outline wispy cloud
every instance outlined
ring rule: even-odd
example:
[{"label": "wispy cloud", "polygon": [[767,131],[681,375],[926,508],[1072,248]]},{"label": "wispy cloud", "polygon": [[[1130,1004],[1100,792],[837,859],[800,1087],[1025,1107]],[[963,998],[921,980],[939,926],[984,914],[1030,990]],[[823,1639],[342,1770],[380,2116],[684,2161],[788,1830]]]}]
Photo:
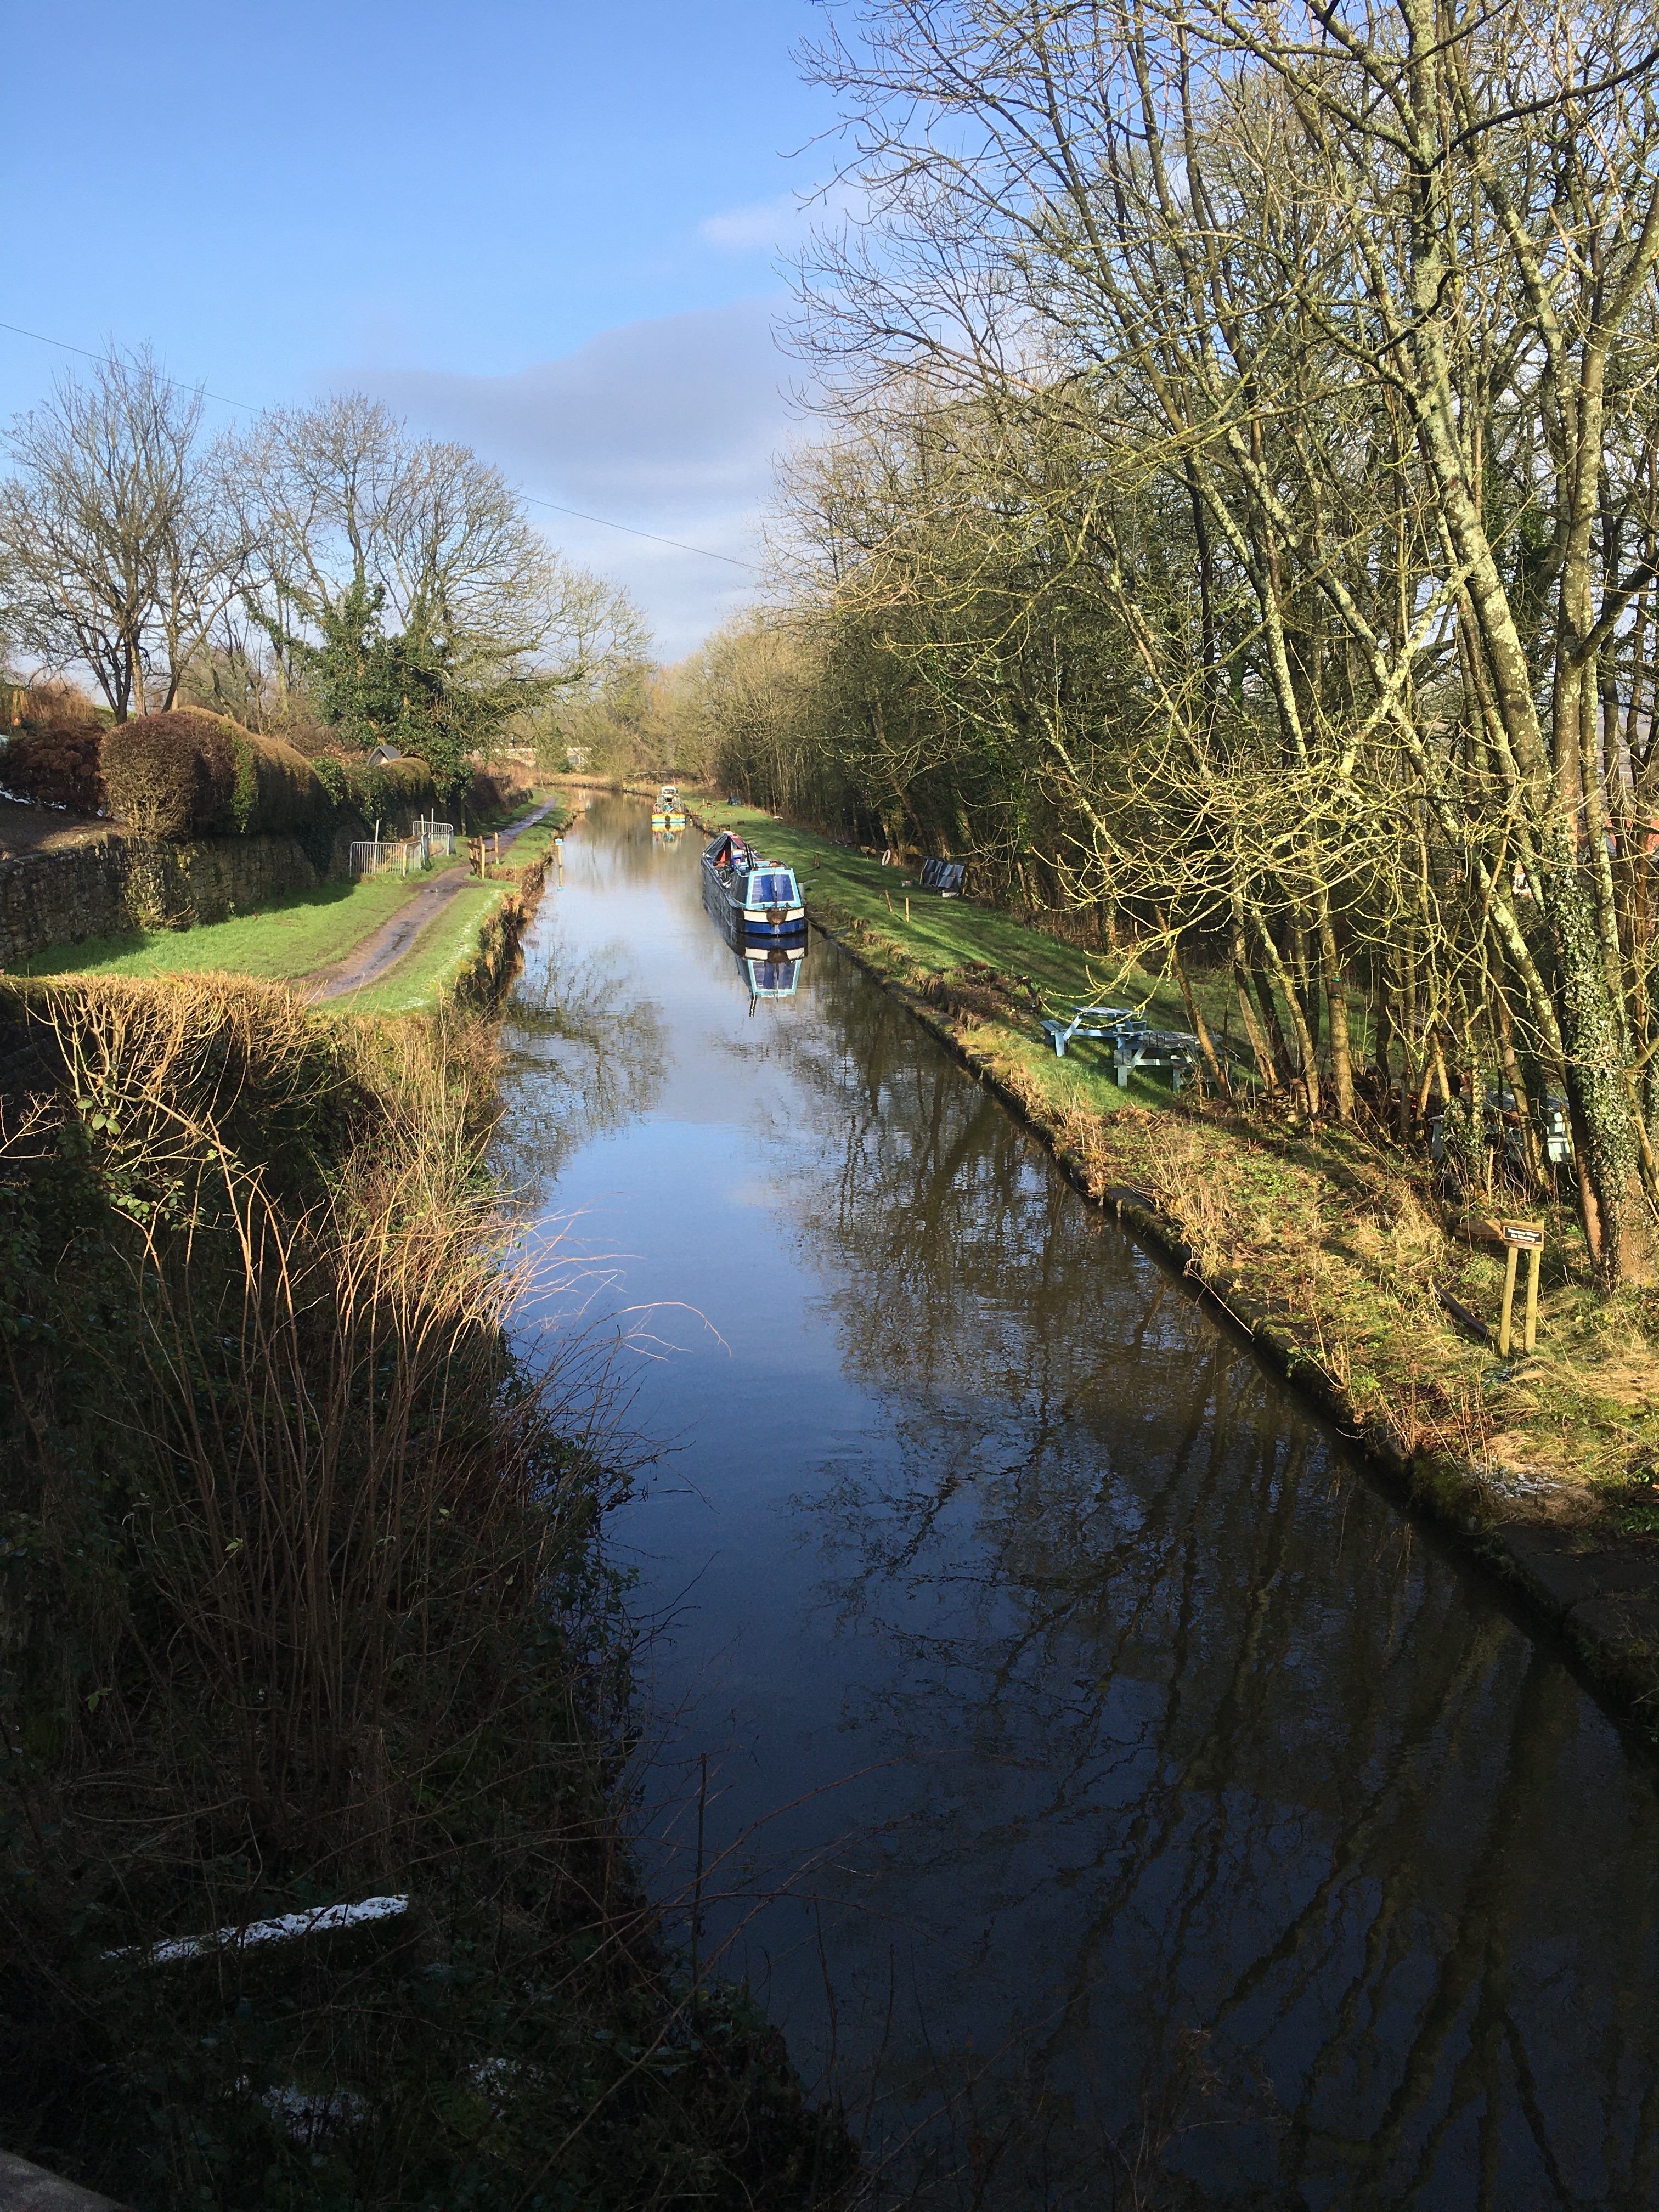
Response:
[{"label": "wispy cloud", "polygon": [[[771,487],[773,459],[793,431],[787,393],[791,370],[772,339],[773,301],[752,300],[606,330],[571,354],[498,377],[416,370],[359,371],[353,380],[432,434],[463,440],[501,467],[524,491],[745,561],[759,558],[759,524]],[[684,652],[755,588],[742,570],[571,519],[538,514],[550,536],[579,561],[625,580],[651,617],[665,655]]]},{"label": "wispy cloud", "polygon": [[700,236],[717,248],[729,252],[787,252],[803,245],[811,232],[837,230],[845,222],[858,222],[867,211],[867,199],[853,181],[837,180],[811,189],[782,193],[773,198],[719,211],[705,218],[698,226]]},{"label": "wispy cloud", "polygon": [[777,250],[795,238],[802,228],[806,211],[799,196],[791,191],[771,199],[719,212],[704,219],[699,226],[700,236],[720,249],[736,252]]}]

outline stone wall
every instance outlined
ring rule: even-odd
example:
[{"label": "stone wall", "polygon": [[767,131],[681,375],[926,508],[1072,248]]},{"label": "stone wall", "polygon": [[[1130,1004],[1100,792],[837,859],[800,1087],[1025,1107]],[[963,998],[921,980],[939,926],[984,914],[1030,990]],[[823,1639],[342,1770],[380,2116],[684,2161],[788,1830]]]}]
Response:
[{"label": "stone wall", "polygon": [[145,927],[184,927],[254,909],[285,895],[317,886],[327,876],[344,875],[349,837],[364,833],[350,823],[342,825],[327,870],[320,870],[293,836],[234,837],[185,844],[140,837],[115,829],[75,846],[14,856],[0,861],[0,969],[17,969],[35,954],[49,948]]}]

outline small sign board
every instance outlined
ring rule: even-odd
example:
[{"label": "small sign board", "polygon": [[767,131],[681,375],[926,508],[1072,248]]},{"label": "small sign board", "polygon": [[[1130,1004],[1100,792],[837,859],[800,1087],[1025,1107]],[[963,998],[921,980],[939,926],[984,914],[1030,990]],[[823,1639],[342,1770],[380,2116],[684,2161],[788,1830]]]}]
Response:
[{"label": "small sign board", "polygon": [[1506,1244],[1524,1249],[1541,1249],[1545,1241],[1544,1227],[1540,1224],[1506,1221],[1500,1224],[1503,1239]]}]

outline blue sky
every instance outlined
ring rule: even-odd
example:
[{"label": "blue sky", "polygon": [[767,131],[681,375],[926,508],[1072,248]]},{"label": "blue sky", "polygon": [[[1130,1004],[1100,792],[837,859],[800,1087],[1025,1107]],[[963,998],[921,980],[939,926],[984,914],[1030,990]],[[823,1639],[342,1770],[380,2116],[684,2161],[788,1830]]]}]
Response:
[{"label": "blue sky", "polygon": [[[345,386],[382,395],[422,428],[474,444],[528,491],[730,554],[751,554],[774,450],[799,429],[785,397],[796,369],[775,350],[769,325],[786,301],[775,264],[799,222],[792,194],[829,173],[825,102],[799,82],[791,49],[822,17],[805,0],[611,1],[487,0],[444,9],[424,0],[299,0],[277,9],[178,0],[52,0],[7,11],[8,114],[0,142],[5,248],[0,319],[86,347],[150,339],[169,372],[256,405],[303,401]],[[549,532],[575,557],[624,578],[653,617],[665,653],[682,652],[747,590],[743,571],[548,515]],[[33,404],[68,357],[0,331],[0,417]]]}]

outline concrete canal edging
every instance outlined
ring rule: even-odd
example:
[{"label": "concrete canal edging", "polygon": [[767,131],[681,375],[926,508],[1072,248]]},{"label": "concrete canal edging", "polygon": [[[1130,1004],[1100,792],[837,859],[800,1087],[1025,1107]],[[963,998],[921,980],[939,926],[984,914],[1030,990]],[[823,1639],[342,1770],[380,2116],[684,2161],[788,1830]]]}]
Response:
[{"label": "concrete canal edging", "polygon": [[[1659,1738],[1659,1559],[1640,1550],[1611,1547],[1595,1531],[1541,1522],[1497,1521],[1485,1508],[1481,1473],[1473,1462],[1441,1452],[1406,1452],[1378,1421],[1362,1413],[1320,1356],[1308,1348],[1273,1310],[1271,1293],[1224,1268],[1210,1267],[1150,1193],[1123,1182],[1099,1189],[1060,1127],[962,1034],[951,1013],[888,972],[858,941],[865,924],[840,927],[811,912],[811,925],[892,997],[1042,1142],[1085,1200],[1106,1209],[1250,1341],[1263,1358],[1385,1474],[1406,1504],[1443,1527],[1475,1563],[1495,1576],[1536,1621],[1561,1635],[1605,1704]],[[705,834],[714,827],[693,811],[689,818]]]},{"label": "concrete canal edging", "polygon": [[66,2180],[15,2155],[0,2150],[0,2212],[126,2212],[115,2201]]}]

